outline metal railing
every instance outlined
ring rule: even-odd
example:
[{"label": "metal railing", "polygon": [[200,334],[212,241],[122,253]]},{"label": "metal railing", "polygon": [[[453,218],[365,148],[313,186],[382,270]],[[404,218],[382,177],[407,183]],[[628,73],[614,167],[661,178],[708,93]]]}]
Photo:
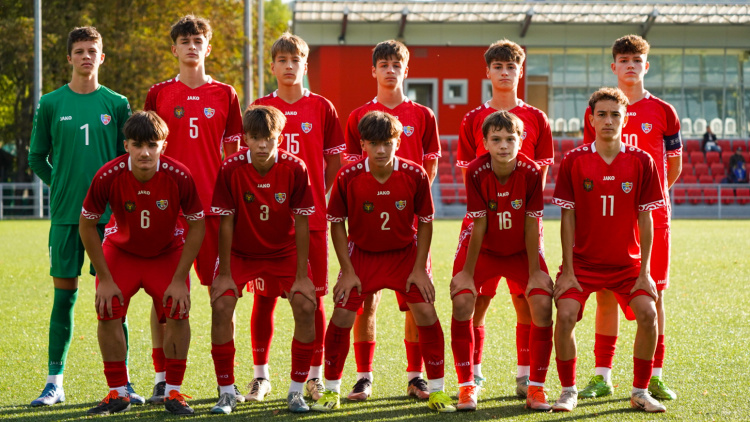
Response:
[{"label": "metal railing", "polygon": [[[22,219],[49,218],[49,189],[45,184],[33,183],[0,183],[0,220],[7,219]],[[39,190],[42,189],[42,201],[40,205],[39,201]]]}]

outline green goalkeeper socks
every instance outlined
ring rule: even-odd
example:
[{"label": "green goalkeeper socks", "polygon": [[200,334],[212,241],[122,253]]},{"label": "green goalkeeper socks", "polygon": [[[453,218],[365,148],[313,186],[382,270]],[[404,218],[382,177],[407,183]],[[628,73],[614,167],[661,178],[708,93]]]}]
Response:
[{"label": "green goalkeeper socks", "polygon": [[54,288],[54,300],[50,320],[48,355],[48,365],[49,375],[61,375],[64,370],[65,363],[73,334],[74,322],[74,306],[77,299],[78,289],[72,290],[67,290]]},{"label": "green goalkeeper socks", "polygon": [[123,320],[122,327],[124,335],[126,348],[125,365],[128,366],[129,348],[129,334],[127,316],[123,318]]}]

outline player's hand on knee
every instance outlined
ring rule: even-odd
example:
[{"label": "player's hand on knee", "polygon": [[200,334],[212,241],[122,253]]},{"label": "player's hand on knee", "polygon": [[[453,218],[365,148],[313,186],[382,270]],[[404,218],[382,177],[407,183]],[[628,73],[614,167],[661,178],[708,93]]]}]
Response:
[{"label": "player's hand on knee", "polygon": [[422,269],[414,269],[407,279],[406,288],[406,292],[408,293],[413,284],[418,288],[424,301],[431,304],[435,302],[435,293],[434,286],[426,271]]},{"label": "player's hand on knee", "polygon": [[181,316],[188,315],[190,308],[190,295],[189,290],[184,280],[174,279],[165,291],[162,305],[167,307],[168,300],[171,296],[172,300],[172,306],[170,310],[169,317],[173,317],[179,306]]},{"label": "player's hand on knee", "polygon": [[315,291],[315,287],[310,278],[305,275],[305,276],[295,278],[295,281],[287,294],[287,298],[291,304],[293,298],[296,293],[300,293],[303,297],[310,301],[317,306],[317,303]]},{"label": "player's hand on knee", "polygon": [[451,299],[460,292],[465,290],[469,290],[476,299],[478,293],[477,293],[473,276],[466,272],[462,270],[453,277],[450,284],[450,293]]},{"label": "player's hand on knee", "polygon": [[111,279],[107,281],[100,277],[99,284],[96,289],[95,305],[98,315],[102,316],[106,316],[110,318],[113,316],[113,300],[116,296],[122,306],[124,299],[121,291]]},{"label": "player's hand on knee", "polygon": [[658,300],[658,291],[656,287],[656,284],[650,274],[639,274],[633,287],[629,293],[632,294],[639,290],[642,290],[646,292],[656,301]]},{"label": "player's hand on knee", "polygon": [[556,302],[565,292],[571,289],[575,289],[581,292],[583,291],[574,274],[568,273],[563,272],[557,280],[558,281],[554,284],[553,295]]},{"label": "player's hand on knee", "polygon": [[530,274],[525,294],[527,298],[532,290],[536,289],[540,289],[550,294],[553,294],[554,284],[550,276],[543,271],[539,270]]},{"label": "player's hand on knee", "polygon": [[239,291],[231,275],[225,275],[219,274],[213,281],[211,286],[210,293],[210,299],[212,307],[214,302],[222,296],[224,295],[224,293],[230,290],[234,292],[235,297],[239,297]]},{"label": "player's hand on knee", "polygon": [[341,276],[334,287],[333,294],[334,304],[342,300],[342,306],[345,306],[349,298],[351,291],[356,288],[359,295],[362,295],[362,290],[361,283],[357,275],[353,273],[342,273]]}]

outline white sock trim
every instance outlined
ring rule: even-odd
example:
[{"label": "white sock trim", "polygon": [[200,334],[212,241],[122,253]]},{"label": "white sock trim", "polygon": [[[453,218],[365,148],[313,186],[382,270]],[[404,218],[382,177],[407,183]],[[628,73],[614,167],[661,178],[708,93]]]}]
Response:
[{"label": "white sock trim", "polygon": [[269,367],[268,363],[263,365],[254,365],[254,378],[262,378],[268,380],[270,380],[270,374]]},{"label": "white sock trim", "polygon": [[166,380],[166,372],[157,372],[156,374],[155,372],[155,377],[154,384],[156,384],[160,382],[165,382]]},{"label": "white sock trim", "polygon": [[325,380],[325,386],[326,390],[332,391],[340,394],[341,380],[341,379],[337,380]]},{"label": "white sock trim", "polygon": [[517,368],[517,377],[530,376],[530,366],[524,366],[518,365]]},{"label": "white sock trim", "polygon": [[316,378],[321,379],[323,378],[322,373],[323,366],[322,365],[320,366],[311,366],[309,370],[309,373],[307,379],[308,380]]},{"label": "white sock trim", "polygon": [[662,368],[653,367],[652,370],[652,376],[661,377],[662,375]]},{"label": "white sock trim", "polygon": [[436,392],[445,390],[444,389],[444,378],[441,378],[437,379],[429,379],[428,382],[428,388],[430,393]]},{"label": "white sock trim", "polygon": [[173,390],[177,391],[179,394],[181,386],[182,385],[172,385],[167,383],[165,389],[165,396],[168,397],[170,396],[170,392]]},{"label": "white sock trim", "polygon": [[58,374],[60,375],[48,375],[47,379],[47,383],[51,383],[60,386],[64,385],[63,384],[63,374]]},{"label": "white sock trim", "polygon": [[220,394],[220,395],[225,393],[233,395],[235,394],[234,385],[232,384],[225,386],[219,386]]},{"label": "white sock trim", "polygon": [[475,376],[483,378],[482,370],[482,366],[481,363],[479,363],[473,365],[474,371],[473,371]]},{"label": "white sock trim", "polygon": [[611,375],[612,369],[607,367],[595,367],[595,375],[599,375],[603,376],[605,382],[611,382]]},{"label": "white sock trim", "polygon": [[292,380],[288,391],[289,393],[296,392],[302,393],[304,385],[304,382],[297,382]]},{"label": "white sock trim", "polygon": [[415,378],[422,378],[422,372],[407,372],[407,381],[410,381]]},{"label": "white sock trim", "polygon": [[366,378],[373,382],[373,373],[371,372],[357,372],[357,380],[359,380],[363,378]]}]

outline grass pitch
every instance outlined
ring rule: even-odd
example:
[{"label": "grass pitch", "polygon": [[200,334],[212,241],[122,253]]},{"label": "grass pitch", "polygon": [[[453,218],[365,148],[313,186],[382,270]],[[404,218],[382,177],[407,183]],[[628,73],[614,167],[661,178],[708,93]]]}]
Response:
[{"label": "grass pitch", "polygon": [[[514,338],[515,315],[508,296],[499,293],[489,312],[483,371],[489,381],[480,396],[478,412],[436,416],[424,404],[404,397],[406,381],[403,341],[403,320],[392,293],[385,293],[378,314],[378,344],[375,357],[374,397],[364,403],[342,402],[342,410],[328,414],[292,415],[286,411],[292,319],[288,304],[280,300],[277,308],[276,329],[270,364],[274,389],[265,403],[240,404],[235,412],[222,421],[253,417],[278,420],[376,420],[391,421],[425,419],[456,420],[564,420],[593,419],[609,421],[632,420],[750,420],[750,405],[746,393],[750,388],[750,355],[748,351],[750,299],[750,259],[750,221],[698,221],[678,220],[673,223],[672,286],[667,293],[668,324],[665,381],[678,393],[677,401],[667,402],[668,414],[650,415],[630,409],[628,400],[632,378],[632,343],[636,324],[623,322],[613,372],[614,396],[582,401],[572,414],[533,414],[524,410],[522,401],[514,398],[515,352]],[[0,326],[5,330],[0,345],[0,419],[35,421],[76,420],[86,418],[85,411],[104,397],[107,391],[96,335],[93,277],[86,275],[81,278],[73,344],[70,349],[65,375],[66,403],[49,408],[29,408],[28,403],[38,395],[46,380],[48,323],[53,291],[48,271],[47,240],[49,221],[0,221]],[[207,412],[216,400],[216,384],[210,352],[210,311],[206,289],[196,286],[193,290],[193,307],[191,311],[192,340],[183,392],[193,396],[189,402],[200,418],[214,417]],[[436,221],[432,252],[438,311],[446,336],[446,390],[455,395],[456,379],[450,347],[450,302],[448,288],[460,221]],[[132,300],[129,313],[131,378],[141,396],[150,396],[153,380],[149,326],[150,298],[142,291]],[[247,294],[237,305],[237,381],[244,393],[253,373],[248,324],[252,302]],[[579,348],[578,385],[581,389],[593,372],[593,321],[595,302],[591,299],[577,331]],[[559,221],[545,221],[547,263],[552,269],[560,264]],[[173,418],[159,406],[133,406],[132,412],[110,417],[114,420]],[[353,350],[347,362],[342,389],[346,392],[356,380]],[[546,383],[553,401],[560,393],[554,357]],[[338,267],[331,248],[330,280],[333,285]],[[327,307],[329,316],[333,306],[329,300]]]}]

